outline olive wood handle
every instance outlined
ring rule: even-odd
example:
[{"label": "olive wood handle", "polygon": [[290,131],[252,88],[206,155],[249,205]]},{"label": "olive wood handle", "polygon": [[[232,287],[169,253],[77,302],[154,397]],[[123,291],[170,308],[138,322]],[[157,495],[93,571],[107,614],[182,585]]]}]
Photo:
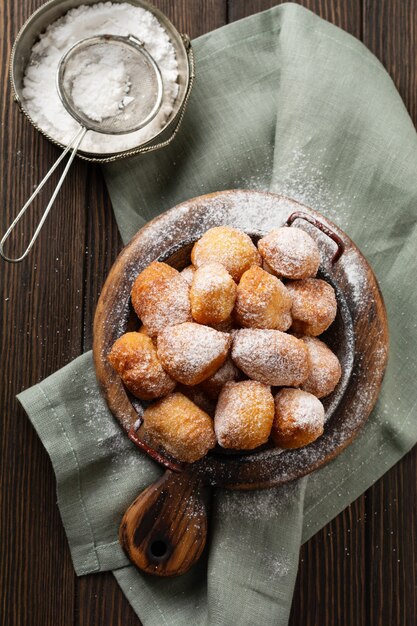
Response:
[{"label": "olive wood handle", "polygon": [[167,470],[161,478],[142,492],[125,512],[119,531],[119,540],[129,559],[139,568],[148,573],[160,576],[172,576],[185,573],[199,558],[205,545],[207,532],[207,520],[205,504],[202,499],[202,484],[199,478],[188,471],[177,473]]}]

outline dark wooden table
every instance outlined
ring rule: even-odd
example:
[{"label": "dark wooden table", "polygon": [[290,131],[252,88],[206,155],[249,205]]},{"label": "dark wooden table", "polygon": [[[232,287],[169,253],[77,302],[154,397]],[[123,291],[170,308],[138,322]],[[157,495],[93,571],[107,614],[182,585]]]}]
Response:
[{"label": "dark wooden table", "polygon": [[[74,165],[31,257],[17,266],[0,263],[1,291],[1,353],[0,576],[0,622],[2,626],[137,626],[139,622],[110,573],[76,578],[56,502],[54,475],[47,454],[14,397],[17,392],[36,383],[91,347],[93,311],[103,282],[121,246],[100,169],[80,161]],[[413,451],[303,547],[291,618],[291,626],[413,626],[417,625],[417,450]],[[299,2],[362,40],[385,65],[401,94],[413,120],[417,123],[417,0],[303,0]],[[23,22],[41,4],[41,0],[3,0],[0,7],[1,39],[1,172],[2,232],[60,151],[32,129],[13,103],[8,78],[8,59],[14,38]],[[278,3],[272,0],[158,0],[154,3],[168,14],[178,28],[193,37]],[[26,222],[34,226],[36,215]]]}]

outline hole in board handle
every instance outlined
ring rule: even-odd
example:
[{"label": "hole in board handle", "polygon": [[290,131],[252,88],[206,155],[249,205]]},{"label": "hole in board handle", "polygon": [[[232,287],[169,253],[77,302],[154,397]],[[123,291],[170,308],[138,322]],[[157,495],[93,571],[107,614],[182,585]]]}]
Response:
[{"label": "hole in board handle", "polygon": [[169,544],[165,540],[161,539],[156,539],[150,544],[149,549],[150,556],[155,560],[162,560],[168,557],[171,551]]}]

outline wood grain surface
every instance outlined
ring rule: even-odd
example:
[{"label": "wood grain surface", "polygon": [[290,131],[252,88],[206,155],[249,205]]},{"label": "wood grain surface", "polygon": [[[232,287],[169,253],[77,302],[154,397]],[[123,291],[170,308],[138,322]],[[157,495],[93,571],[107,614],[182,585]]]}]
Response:
[{"label": "wood grain surface", "polygon": [[131,562],[148,574],[160,576],[176,576],[185,573],[199,560],[207,539],[207,517],[205,504],[202,496],[203,488],[198,475],[192,469],[177,474],[168,469],[156,482],[149,485],[134,501],[126,511],[122,519],[119,531],[119,540]]},{"label": "wood grain surface", "polygon": [[[77,161],[68,178],[30,258],[17,266],[1,264],[0,411],[0,500],[0,622],[1,626],[138,626],[139,622],[110,573],[76,579],[56,503],[55,482],[50,462],[30,424],[15,400],[15,394],[55,371],[91,346],[92,317],[100,288],[121,246],[100,171],[92,165]],[[417,606],[417,450],[413,451],[302,548],[290,626],[416,626]],[[378,56],[393,78],[415,123],[417,119],[417,1],[413,0],[304,0],[300,3],[357,36]],[[2,232],[59,151],[33,130],[13,104],[8,79],[8,58],[14,38],[23,22],[41,4],[41,0],[4,0],[0,3],[1,143],[1,166]],[[168,14],[178,28],[193,37],[229,22],[280,3],[274,0],[155,0],[155,4]],[[44,190],[47,196],[54,181]],[[33,225],[36,215],[27,220]]]}]

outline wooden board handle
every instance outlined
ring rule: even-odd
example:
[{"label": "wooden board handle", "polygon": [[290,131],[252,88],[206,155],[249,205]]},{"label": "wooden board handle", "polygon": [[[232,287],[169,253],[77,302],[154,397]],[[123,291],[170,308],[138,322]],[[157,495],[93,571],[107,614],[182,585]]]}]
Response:
[{"label": "wooden board handle", "polygon": [[205,545],[207,532],[207,519],[205,506],[201,496],[202,486],[200,479],[189,472],[174,473],[168,469],[163,476],[139,495],[124,514],[119,532],[119,540],[130,560],[139,568],[148,573],[160,576],[171,576],[185,573],[199,558]]}]

